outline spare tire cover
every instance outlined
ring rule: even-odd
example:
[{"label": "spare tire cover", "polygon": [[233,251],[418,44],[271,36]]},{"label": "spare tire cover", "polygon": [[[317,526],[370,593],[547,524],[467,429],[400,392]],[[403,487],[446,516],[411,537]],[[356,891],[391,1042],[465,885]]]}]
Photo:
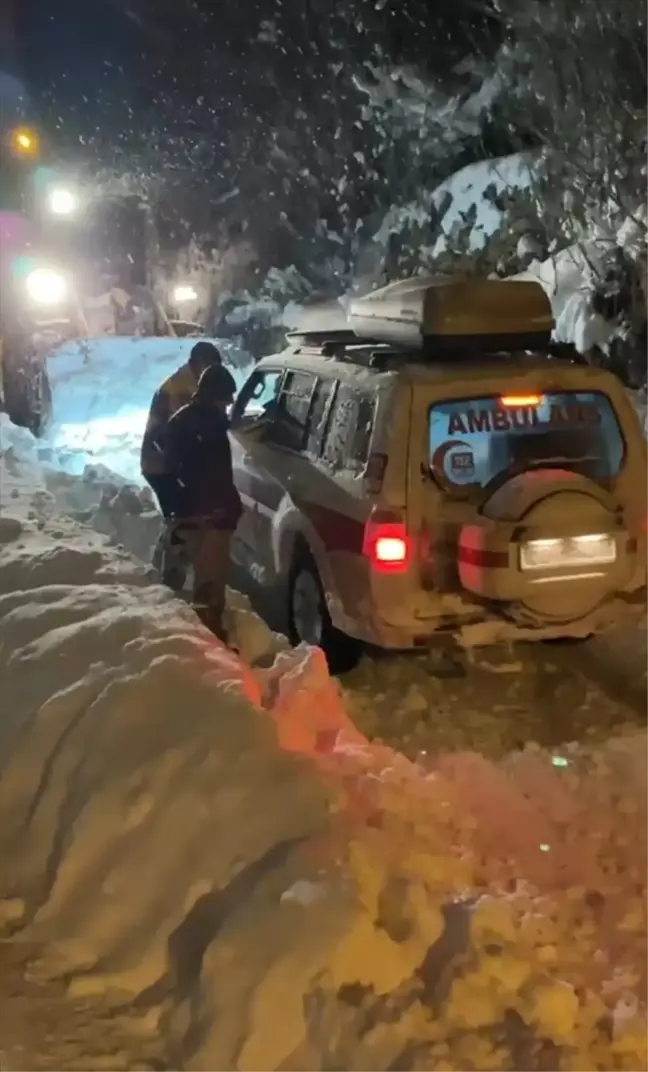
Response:
[{"label": "spare tire cover", "polygon": [[[565,470],[546,469],[515,476],[498,488],[483,506],[482,514],[492,520],[519,523],[517,538],[522,543],[528,528],[530,536],[549,538],[553,535],[566,537],[592,533],[616,533],[622,529],[622,522],[613,497],[589,479]],[[582,580],[570,577],[543,584],[530,576],[518,608],[523,617],[550,622],[565,622],[576,621],[590,613],[615,591],[618,585],[618,563],[585,571]]]}]

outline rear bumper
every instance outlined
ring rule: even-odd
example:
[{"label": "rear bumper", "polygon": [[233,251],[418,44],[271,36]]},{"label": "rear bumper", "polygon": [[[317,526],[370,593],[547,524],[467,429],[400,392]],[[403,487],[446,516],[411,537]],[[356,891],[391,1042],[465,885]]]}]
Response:
[{"label": "rear bumper", "polygon": [[475,607],[472,615],[453,618],[445,615],[397,627],[387,623],[376,615],[361,622],[347,620],[344,625],[335,623],[339,628],[362,641],[389,650],[405,650],[422,649],[433,644],[441,637],[451,637],[460,647],[471,648],[515,641],[540,641],[564,638],[581,638],[601,634],[620,625],[641,625],[646,623],[646,588],[629,596],[610,599],[582,618],[568,623],[553,623],[535,626],[519,624],[506,618],[487,607]]}]

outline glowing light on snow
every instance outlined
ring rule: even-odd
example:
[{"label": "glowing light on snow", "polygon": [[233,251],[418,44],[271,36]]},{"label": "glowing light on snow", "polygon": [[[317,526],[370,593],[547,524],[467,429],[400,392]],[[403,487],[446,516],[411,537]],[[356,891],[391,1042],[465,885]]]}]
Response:
[{"label": "glowing light on snow", "polygon": [[104,465],[125,479],[138,484],[142,482],[139,467],[139,451],[148,415],[148,408],[138,409],[76,423],[66,422],[55,425],[52,430],[50,443],[57,459],[57,464],[65,470],[79,474],[83,472],[86,465]]},{"label": "glowing light on snow", "polygon": [[54,441],[54,446],[58,449],[83,447],[87,451],[95,450],[116,439],[129,440],[142,437],[145,427],[148,414],[147,409],[134,409],[134,410],[78,423],[66,423],[57,425]]},{"label": "glowing light on snow", "polygon": [[[86,466],[104,466],[123,479],[138,485],[142,483],[140,468],[140,450],[152,397],[163,381],[186,361],[195,342],[193,338],[106,338],[91,339],[81,346],[76,342],[65,343],[49,356],[48,362],[53,398],[53,421],[48,431],[46,447],[52,451],[52,464],[63,471],[77,475],[82,474]],[[250,367],[239,359],[239,366],[231,366],[238,385],[249,375]],[[224,352],[239,355],[239,349],[217,339]]]}]

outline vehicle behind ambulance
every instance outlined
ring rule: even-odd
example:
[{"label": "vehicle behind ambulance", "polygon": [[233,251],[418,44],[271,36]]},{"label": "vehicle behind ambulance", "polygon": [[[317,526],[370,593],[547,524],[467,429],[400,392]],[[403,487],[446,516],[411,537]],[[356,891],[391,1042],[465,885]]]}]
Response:
[{"label": "vehicle behind ambulance", "polygon": [[47,216],[52,204],[54,213],[66,207],[65,197],[69,192],[50,184],[51,169],[41,166],[41,137],[36,129],[22,125],[7,124],[0,91],[0,408],[5,409],[13,422],[28,428],[37,436],[42,433],[51,415],[51,394],[47,371],[47,354],[55,344],[65,338],[76,338],[87,333],[84,319],[72,274],[51,253],[51,229]]},{"label": "vehicle behind ambulance", "polygon": [[394,284],[352,303],[345,331],[294,333],[289,350],[261,361],[239,395],[233,411],[232,433],[235,476],[245,509],[237,538],[238,557],[260,583],[284,595],[293,640],[321,644],[335,662],[350,640],[399,649],[428,646],[441,631],[452,632],[465,645],[515,638],[583,637],[644,611],[646,576],[646,445],[638,418],[621,384],[612,375],[557,355],[550,341],[553,322],[545,292],[534,283],[486,281],[453,282],[417,279]]}]

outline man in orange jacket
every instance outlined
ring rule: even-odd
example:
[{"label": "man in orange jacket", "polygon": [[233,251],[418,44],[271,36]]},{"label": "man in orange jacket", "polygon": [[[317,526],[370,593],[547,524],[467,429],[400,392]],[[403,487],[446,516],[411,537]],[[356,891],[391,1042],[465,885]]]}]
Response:
[{"label": "man in orange jacket", "polygon": [[188,361],[164,381],[153,397],[141,448],[141,473],[153,491],[158,501],[161,512],[166,521],[174,511],[174,495],[177,484],[168,472],[165,461],[165,436],[169,420],[181,408],[189,402],[197,388],[198,381],[205,369],[213,365],[223,365],[219,349],[212,343],[202,340],[193,345]]}]

